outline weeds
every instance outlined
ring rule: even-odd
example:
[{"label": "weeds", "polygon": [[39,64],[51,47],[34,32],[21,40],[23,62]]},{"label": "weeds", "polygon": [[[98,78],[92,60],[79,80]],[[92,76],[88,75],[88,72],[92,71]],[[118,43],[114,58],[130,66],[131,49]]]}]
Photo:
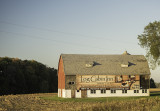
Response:
[{"label": "weeds", "polygon": [[104,98],[80,98],[82,99],[74,98],[66,99],[62,98],[58,98],[56,93],[50,93],[48,94],[44,93],[46,94],[30,94],[18,95],[14,95],[0,96],[0,111],[29,111],[73,111],[71,110],[76,111],[74,110],[81,111],[159,111],[160,109],[160,93],[153,93],[152,96],[148,97],[122,97],[116,98],[118,97]]}]

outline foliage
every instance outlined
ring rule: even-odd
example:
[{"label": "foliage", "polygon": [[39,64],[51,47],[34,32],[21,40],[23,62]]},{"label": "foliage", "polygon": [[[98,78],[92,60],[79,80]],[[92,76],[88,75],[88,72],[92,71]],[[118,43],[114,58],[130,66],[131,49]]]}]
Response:
[{"label": "foliage", "polygon": [[160,83],[155,83],[157,88],[160,88]]},{"label": "foliage", "polygon": [[156,21],[152,23],[149,23],[144,29],[144,30],[143,34],[139,35],[138,34],[139,44],[141,47],[146,49],[146,54],[147,52],[146,56],[150,63],[152,69],[153,69],[158,65],[160,65],[160,21]]},{"label": "foliage", "polygon": [[56,69],[47,67],[41,63],[38,62],[33,60],[24,60],[24,61],[17,58],[0,57],[0,95],[13,94],[21,94],[32,93],[51,92],[57,92],[57,71]]},{"label": "foliage", "polygon": [[153,79],[151,77],[150,82],[150,88],[156,88],[156,85]]}]

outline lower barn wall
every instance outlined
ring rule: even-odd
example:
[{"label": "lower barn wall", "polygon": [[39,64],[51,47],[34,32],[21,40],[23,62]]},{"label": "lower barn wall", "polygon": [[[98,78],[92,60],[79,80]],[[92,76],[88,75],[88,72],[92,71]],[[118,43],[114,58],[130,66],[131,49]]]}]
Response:
[{"label": "lower barn wall", "polygon": [[58,89],[58,97],[61,97],[61,89]]},{"label": "lower barn wall", "polygon": [[63,90],[64,94],[63,98],[71,98],[71,90],[64,90],[66,89]]},{"label": "lower barn wall", "polygon": [[[75,98],[81,98],[81,90],[75,90]],[[79,91],[79,92],[78,93],[78,91]]]},{"label": "lower barn wall", "polygon": [[[122,93],[122,90],[116,90],[116,93],[111,93],[111,90],[107,90],[105,91],[107,92],[102,94],[101,91],[102,90],[96,90],[96,93],[95,94],[91,94],[91,90],[87,90],[87,97],[90,97],[88,98],[93,97],[123,97],[127,96],[125,97],[130,96],[149,96],[150,95],[149,90],[150,89],[147,89],[147,93],[142,93],[142,90],[139,90],[139,93],[134,93],[134,90],[127,90],[127,93]],[[65,98],[71,98],[71,90],[68,90],[62,89],[62,97]],[[75,98],[81,98],[81,91],[80,89],[78,93],[76,89],[75,91]]]},{"label": "lower barn wall", "polygon": [[149,91],[147,88],[147,93],[142,93],[142,90],[139,90],[139,93],[134,93],[134,90],[127,90],[127,93],[122,93],[122,90],[116,90],[116,93],[111,93],[111,91],[110,90],[106,90],[106,93],[102,94],[101,91],[102,90],[96,90],[96,93],[95,94],[91,94],[91,91],[89,90],[87,90],[87,97],[117,97],[132,96],[149,96]]},{"label": "lower barn wall", "polygon": [[66,97],[66,93],[65,89],[62,89],[62,97],[65,98]]}]

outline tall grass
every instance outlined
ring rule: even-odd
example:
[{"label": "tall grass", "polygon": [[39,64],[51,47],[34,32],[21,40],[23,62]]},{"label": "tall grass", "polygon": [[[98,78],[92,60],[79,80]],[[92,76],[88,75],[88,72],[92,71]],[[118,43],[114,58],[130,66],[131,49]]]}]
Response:
[{"label": "tall grass", "polygon": [[98,98],[59,98],[58,99],[57,94],[49,93],[50,94],[43,93],[40,94],[32,94],[12,95],[0,96],[0,111],[160,111],[160,93],[152,93],[151,96],[147,97],[118,97]]},{"label": "tall grass", "polygon": [[159,97],[155,97],[153,98],[145,98],[137,99],[133,101],[128,101],[124,100],[118,101],[120,100],[114,101],[101,103],[100,105],[98,102],[96,106],[94,106],[86,108],[81,109],[83,110],[90,111],[157,111],[155,110],[159,111],[160,109],[159,110],[160,106],[160,99]]}]

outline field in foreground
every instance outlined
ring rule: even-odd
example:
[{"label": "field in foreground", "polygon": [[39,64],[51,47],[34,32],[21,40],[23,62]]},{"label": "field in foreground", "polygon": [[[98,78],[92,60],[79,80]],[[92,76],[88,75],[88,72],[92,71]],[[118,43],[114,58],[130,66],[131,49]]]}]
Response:
[{"label": "field in foreground", "polygon": [[0,111],[39,111],[54,111],[61,110],[68,111],[72,110],[95,111],[101,110],[102,111],[159,111],[160,107],[160,90],[155,89],[157,90],[151,89],[153,90],[149,90],[152,92],[150,97],[121,97],[97,98],[83,98],[79,99],[75,98],[71,99],[58,98],[57,95],[57,93],[53,93],[35,94],[30,94],[16,95],[12,95],[0,96]]}]

